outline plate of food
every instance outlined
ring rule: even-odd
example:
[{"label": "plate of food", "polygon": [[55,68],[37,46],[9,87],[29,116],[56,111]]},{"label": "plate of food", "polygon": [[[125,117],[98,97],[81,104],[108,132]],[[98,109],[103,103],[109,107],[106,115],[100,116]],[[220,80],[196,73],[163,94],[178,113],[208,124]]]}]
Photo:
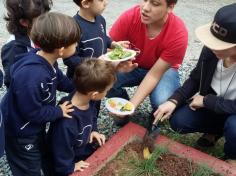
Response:
[{"label": "plate of food", "polygon": [[112,97],[114,98],[110,98],[106,100],[105,105],[105,106],[111,113],[119,115],[129,115],[133,113],[135,109],[133,104],[129,101],[125,99],[116,97]]},{"label": "plate of food", "polygon": [[134,50],[124,48],[120,46],[116,46],[115,49],[111,50],[111,51],[106,53],[104,59],[108,61],[117,62],[125,61],[135,57],[136,55],[136,51]]}]

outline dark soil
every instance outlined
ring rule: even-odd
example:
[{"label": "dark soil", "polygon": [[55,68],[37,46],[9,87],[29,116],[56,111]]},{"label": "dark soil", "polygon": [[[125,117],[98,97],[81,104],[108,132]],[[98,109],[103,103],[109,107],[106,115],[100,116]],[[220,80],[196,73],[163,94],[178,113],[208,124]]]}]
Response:
[{"label": "dark soil", "polygon": [[163,175],[168,176],[192,176],[193,174],[196,170],[197,169],[197,165],[190,161],[184,158],[180,158],[174,155],[170,154],[163,154],[160,159],[156,161],[157,166],[159,167],[163,174]]},{"label": "dark soil", "polygon": [[[130,176],[132,175],[132,171],[134,171],[136,166],[135,166],[134,162],[131,162],[134,160],[138,162],[140,162],[144,160],[142,150],[143,152],[143,146],[138,142],[134,142],[125,146],[123,150],[118,155],[115,159],[110,162],[101,170],[100,170],[96,176]],[[196,171],[198,169],[198,165],[184,158],[181,158],[172,154],[167,153],[162,155],[161,156],[156,162],[156,167],[161,171],[161,175],[166,176],[193,176],[193,175]],[[152,176],[152,175],[145,173],[143,174],[136,175],[139,176]],[[211,174],[211,176],[219,176],[219,174]]]}]

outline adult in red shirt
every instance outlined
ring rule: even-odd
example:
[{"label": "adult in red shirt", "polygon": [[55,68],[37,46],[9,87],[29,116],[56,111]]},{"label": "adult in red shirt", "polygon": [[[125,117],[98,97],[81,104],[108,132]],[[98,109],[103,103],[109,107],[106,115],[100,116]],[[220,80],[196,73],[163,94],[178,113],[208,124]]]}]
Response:
[{"label": "adult in red shirt", "polygon": [[138,63],[138,67],[128,73],[118,73],[118,78],[116,83],[109,93],[107,97],[121,97],[129,99],[127,92],[122,87],[130,87],[139,85],[138,89],[130,101],[135,105],[135,109],[150,93],[150,97],[152,108],[155,109],[162,103],[166,101],[169,97],[180,85],[179,80],[178,69],[184,57],[186,51],[188,39],[188,33],[183,21],[172,12],[177,0],[141,0],[140,5],[132,8],[123,13],[117,20],[111,28],[110,33],[111,38],[115,41],[121,41],[126,40],[130,41],[131,47],[136,50],[140,50],[140,54],[136,58],[134,62]]}]

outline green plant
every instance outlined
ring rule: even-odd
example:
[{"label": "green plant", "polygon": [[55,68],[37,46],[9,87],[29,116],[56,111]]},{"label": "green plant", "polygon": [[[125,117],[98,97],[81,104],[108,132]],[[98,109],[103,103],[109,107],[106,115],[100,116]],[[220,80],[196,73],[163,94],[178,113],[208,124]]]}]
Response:
[{"label": "green plant", "polygon": [[203,148],[196,145],[196,142],[201,135],[200,133],[193,133],[185,134],[181,134],[172,130],[170,127],[168,123],[164,123],[161,128],[161,134],[165,135],[174,140],[184,144],[188,146],[190,146],[202,151],[218,158],[222,157],[224,154],[223,150],[224,146],[224,142],[225,142],[223,138],[222,138],[218,141],[214,147]]},{"label": "green plant", "polygon": [[194,176],[222,176],[219,174],[215,174],[208,166],[204,165],[199,165],[195,172],[191,175]]},{"label": "green plant", "polygon": [[137,161],[132,161],[136,168],[131,172],[127,175],[125,176],[142,176],[140,175],[151,176],[153,175],[158,176],[162,176],[162,174],[161,172],[156,165],[156,160],[161,157],[161,155],[167,152],[167,149],[160,146],[157,146],[156,148],[149,159],[145,160],[141,162],[136,160]]}]

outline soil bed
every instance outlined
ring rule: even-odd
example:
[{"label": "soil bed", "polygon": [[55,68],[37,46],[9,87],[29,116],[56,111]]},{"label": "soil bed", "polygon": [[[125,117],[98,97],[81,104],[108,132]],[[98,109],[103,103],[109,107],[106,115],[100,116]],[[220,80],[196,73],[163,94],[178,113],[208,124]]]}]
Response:
[{"label": "soil bed", "polygon": [[[117,155],[117,157],[110,162],[95,175],[98,176],[108,176],[106,175],[113,176],[160,176],[196,176],[200,175],[209,176],[220,176],[220,174],[216,174],[211,171],[205,167],[199,166],[191,161],[187,159],[176,156],[167,152],[162,148],[156,158],[147,160],[143,160],[143,148],[140,142],[135,141],[125,146],[123,150]],[[154,153],[158,152],[158,148]]]}]

